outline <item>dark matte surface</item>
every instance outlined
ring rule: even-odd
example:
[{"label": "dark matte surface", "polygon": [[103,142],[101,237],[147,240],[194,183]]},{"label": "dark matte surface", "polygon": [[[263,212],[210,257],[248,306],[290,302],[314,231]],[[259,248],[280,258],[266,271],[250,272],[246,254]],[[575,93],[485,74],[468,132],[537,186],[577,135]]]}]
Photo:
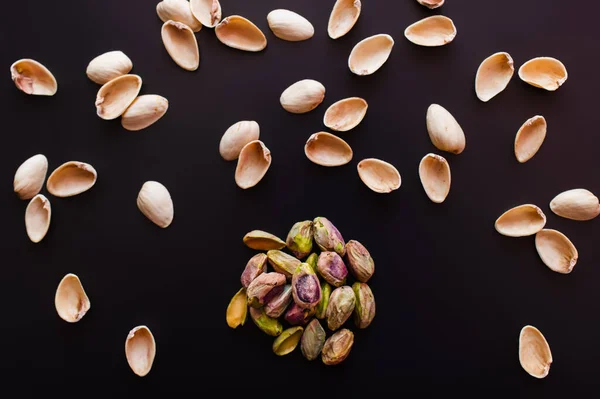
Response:
[{"label": "dark matte surface", "polygon": [[[599,194],[597,155],[598,136],[597,5],[566,1],[449,1],[435,13],[411,1],[366,0],[361,18],[349,35],[335,41],[327,38],[326,25],[333,1],[223,0],[224,15],[241,14],[255,22],[268,36],[268,49],[256,55],[227,48],[206,28],[197,34],[202,60],[197,73],[179,69],[163,48],[153,0],[3,3],[1,100],[4,142],[0,166],[2,220],[2,377],[4,389],[18,387],[22,398],[34,390],[89,396],[107,389],[114,397],[203,393],[214,387],[241,395],[282,394],[288,389],[309,395],[308,384],[322,394],[370,392],[460,394],[507,392],[513,397],[563,397],[597,388],[600,289],[598,221],[582,223],[558,218],[547,207],[553,196],[566,189],[584,187]],[[280,359],[271,353],[272,340],[249,321],[243,329],[229,330],[224,319],[228,299],[238,290],[241,271],[254,252],[241,245],[244,233],[257,227],[284,237],[294,222],[319,215],[329,216],[347,239],[358,239],[368,247],[377,262],[372,284],[377,300],[377,316],[371,328],[357,333],[354,349],[345,364],[332,369],[303,359],[299,351]],[[118,121],[103,121],[95,115],[94,100],[99,87],[85,77],[86,64],[96,55],[115,48],[126,52],[144,81],[142,93],[159,93],[171,101],[167,115],[155,125],[138,133],[124,131]],[[51,170],[68,160],[89,161],[100,174],[95,188],[71,199],[50,198],[53,210],[51,231],[39,245],[28,241],[22,219],[27,202],[18,200],[10,188],[14,173],[23,160],[39,152],[48,156]],[[548,226],[566,233],[578,247],[580,260],[571,276],[553,273],[538,259],[533,238],[511,239],[495,233],[493,222],[506,209],[524,203],[536,203],[547,212]],[[515,76],[506,90],[487,104],[479,102],[473,90],[476,68],[484,58],[496,51],[509,51],[518,66],[534,56],[555,56],[564,62],[571,76],[554,94],[530,87]],[[446,203],[437,206],[427,199],[418,180],[417,165],[426,153],[435,151],[426,134],[425,111],[435,101],[450,110],[466,132],[467,148],[460,156],[446,155],[452,167],[452,187]],[[321,117],[331,103],[348,96],[363,96],[370,104],[366,119],[353,131],[341,134],[354,148],[354,160],[344,167],[327,169],[308,162],[302,150],[307,137],[324,128]],[[234,184],[235,163],[222,162],[217,149],[221,135],[232,123],[250,118],[260,122],[261,138],[272,151],[273,164],[262,183],[245,192]],[[524,324],[537,325],[549,341],[555,360],[548,378],[539,382],[522,371],[517,357],[518,333]],[[347,69],[347,56],[359,39],[387,32],[397,41],[387,64],[371,77],[356,77]],[[9,78],[9,64],[23,56],[39,60],[55,74],[60,88],[53,98],[27,96],[16,89]],[[145,180],[157,180],[168,186],[175,203],[175,222],[165,231],[153,225],[136,209],[136,194]],[[53,298],[58,282],[68,271],[79,275],[92,302],[91,310],[77,325],[66,324],[55,313]],[[439,12],[453,18],[459,33],[453,44],[440,48],[419,48],[402,37],[406,25]],[[124,341],[130,327],[146,323],[157,338],[157,357],[150,375],[141,380],[130,371],[124,356]],[[325,103],[306,115],[290,115],[279,106],[279,94],[289,85],[305,77],[321,81],[327,88]],[[356,163],[369,156],[392,162],[402,174],[402,188],[389,195],[378,195],[366,188],[357,176]],[[317,32],[310,41],[295,43],[280,41],[267,29],[266,14],[274,8],[290,8],[312,21]],[[538,113],[545,116],[549,124],[547,140],[533,160],[523,166],[515,160],[512,148],[516,131],[525,120]]]}]

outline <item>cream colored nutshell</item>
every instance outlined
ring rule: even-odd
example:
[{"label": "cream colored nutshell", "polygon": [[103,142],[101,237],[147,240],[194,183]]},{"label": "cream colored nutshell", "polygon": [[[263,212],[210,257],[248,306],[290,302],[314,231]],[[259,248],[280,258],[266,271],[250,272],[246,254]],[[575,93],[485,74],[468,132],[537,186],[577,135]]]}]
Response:
[{"label": "cream colored nutshell", "polygon": [[477,72],[475,82],[475,89],[477,97],[482,101],[486,102],[497,95],[505,89],[510,81],[514,73],[514,62],[511,56],[505,52],[498,52],[486,58],[480,65]]},{"label": "cream colored nutshell", "polygon": [[417,0],[418,3],[429,8],[429,9],[433,9],[441,7],[444,4],[445,0]]},{"label": "cream colored nutshell", "polygon": [[449,193],[451,185],[451,177],[450,166],[445,158],[437,154],[429,153],[421,160],[419,167],[419,176],[425,192],[431,201],[435,203],[441,203],[445,201]]},{"label": "cream colored nutshell", "polygon": [[502,235],[513,237],[520,237],[533,235],[542,230],[546,223],[546,216],[539,207],[531,204],[524,204],[511,209],[502,214],[495,222],[495,229]]},{"label": "cream colored nutshell", "polygon": [[25,216],[25,221],[26,231],[28,236],[32,242],[37,243],[41,241],[45,236],[49,228],[51,219],[51,206],[49,201],[43,194],[38,194],[31,200],[26,209]]},{"label": "cream colored nutshell", "polygon": [[11,73],[11,77],[18,89],[30,95],[34,95],[53,96],[57,91],[58,86],[56,80],[52,73],[42,64],[32,59],[20,59],[12,64],[10,69]]},{"label": "cream colored nutshell", "polygon": [[356,23],[361,13],[361,0],[337,0],[331,12],[328,24],[328,35],[333,39],[337,39],[348,33]]},{"label": "cream colored nutshell", "polygon": [[343,99],[331,105],[326,111],[323,122],[325,126],[335,131],[348,131],[354,128],[362,121],[366,114],[368,107],[366,100],[358,97],[352,97]]},{"label": "cream colored nutshell", "polygon": [[238,159],[240,153],[243,147],[250,142],[259,139],[260,133],[260,129],[258,123],[255,121],[239,121],[228,128],[222,137],[219,146],[219,150],[220,154],[224,160],[229,161]]},{"label": "cream colored nutshell", "polygon": [[572,242],[563,234],[557,230],[547,229],[543,229],[536,234],[535,243],[537,251],[544,264],[554,271],[563,274],[568,274],[572,271],[576,264],[578,259],[578,251]]},{"label": "cream colored nutshell", "polygon": [[548,91],[555,91],[567,80],[568,76],[566,68],[562,62],[554,58],[548,57],[538,57],[528,61],[521,66],[518,73],[521,79],[532,86],[544,89]]},{"label": "cream colored nutshell", "polygon": [[42,154],[38,154],[29,158],[20,165],[15,174],[13,184],[14,192],[18,195],[20,199],[27,200],[32,198],[39,193],[43,186],[46,177],[48,166],[47,158]]},{"label": "cream colored nutshell", "polygon": [[515,156],[520,163],[528,162],[538,151],[543,143],[546,136],[547,128],[547,124],[545,118],[542,116],[536,115],[525,122],[518,131],[515,139],[514,148]]},{"label": "cream colored nutshell", "polygon": [[306,79],[297,82],[288,87],[280,96],[280,102],[283,108],[289,112],[297,114],[306,113],[314,109],[321,104],[325,96],[325,87],[318,81],[310,79]]},{"label": "cream colored nutshell", "polygon": [[413,43],[421,46],[432,47],[443,46],[453,41],[457,34],[457,30],[453,22],[450,18],[440,15],[437,15],[428,17],[414,23],[405,29],[404,36]]},{"label": "cream colored nutshell", "polygon": [[121,51],[110,51],[95,57],[88,65],[86,71],[88,78],[97,83],[102,85],[117,77],[127,74],[130,72],[133,66],[132,62],[128,56]]},{"label": "cream colored nutshell", "polygon": [[465,135],[461,127],[453,116],[444,108],[437,104],[431,104],[427,111],[426,122],[429,136],[434,146],[440,150],[456,154],[462,153],[465,147],[466,143]]},{"label": "cream colored nutshell", "polygon": [[85,192],[94,186],[97,179],[97,171],[89,164],[77,161],[69,161],[56,168],[49,177],[47,181],[46,187],[49,193],[57,197],[70,197]]},{"label": "cream colored nutshell", "polygon": [[522,328],[519,338],[519,360],[522,367],[527,373],[536,378],[543,378],[547,376],[549,372],[551,364],[553,360],[549,345],[545,338],[539,330],[533,326],[527,325]]},{"label": "cream colored nutshell", "polygon": [[325,132],[319,132],[310,136],[305,145],[305,154],[309,160],[318,165],[329,167],[341,166],[350,162],[353,156],[353,152],[349,144],[340,138],[332,134]]},{"label": "cream colored nutshell", "polygon": [[186,25],[182,23],[169,20],[162,25],[161,35],[164,46],[168,53],[176,64],[182,68],[189,71],[194,71],[198,68],[200,59],[198,46],[196,38],[192,30]]},{"label": "cream colored nutshell", "polygon": [[161,228],[166,228],[172,223],[174,216],[174,205],[170,193],[164,185],[155,181],[148,181],[143,184],[137,198],[137,204],[138,208],[148,219]]},{"label": "cream colored nutshell", "polygon": [[235,181],[238,186],[243,189],[247,189],[253,187],[261,181],[270,167],[272,159],[270,151],[261,140],[254,140],[245,145],[240,152],[237,165],[235,172]]},{"label": "cream colored nutshell", "polygon": [[586,221],[596,218],[600,213],[600,206],[599,199],[594,194],[587,190],[579,188],[580,189],[572,189],[558,194],[550,203],[551,210],[557,215],[569,219],[579,221]]},{"label": "cream colored nutshell", "polygon": [[278,9],[270,12],[267,16],[268,24],[274,35],[281,39],[289,41],[302,41],[311,38],[314,34],[314,27],[307,19],[296,13],[285,9]]},{"label": "cream colored nutshell", "polygon": [[156,343],[152,333],[147,326],[142,325],[134,328],[128,333],[125,344],[125,352],[127,361],[130,367],[135,374],[141,377],[146,376],[152,368],[156,353]]},{"label": "cream colored nutshell", "polygon": [[123,114],[121,118],[121,123],[124,128],[131,131],[137,131],[146,128],[154,123],[164,116],[168,108],[168,100],[162,96],[156,95],[143,95],[137,97],[134,101]]},{"label": "cream colored nutshell", "polygon": [[389,193],[399,188],[401,184],[401,176],[397,169],[390,163],[374,158],[367,158],[369,159],[364,159],[358,163],[357,168],[359,176],[363,183],[373,191],[379,193]]},{"label": "cream colored nutshell", "polygon": [[189,27],[192,31],[197,32],[201,30],[202,24],[192,13],[189,0],[163,0],[157,4],[156,10],[159,17],[163,23],[170,20],[183,23]]},{"label": "cream colored nutshell", "polygon": [[97,111],[97,115],[101,118],[107,120],[112,120],[121,116],[138,95],[142,85],[142,79],[138,75],[128,74],[117,77],[111,80],[102,86],[98,91],[95,104]]},{"label": "cream colored nutshell", "polygon": [[213,28],[221,21],[222,11],[220,3],[218,0],[190,0],[190,4],[191,10],[196,19],[200,21],[204,27]]},{"label": "cream colored nutshell", "polygon": [[55,307],[60,318],[70,323],[75,323],[82,319],[91,307],[90,301],[77,275],[69,273],[63,277],[58,286],[55,296]]},{"label": "cream colored nutshell", "polygon": [[247,19],[240,16],[234,15],[226,18],[217,25],[215,29],[215,33],[219,41],[228,46],[240,50],[252,52],[257,52],[266,48],[267,40],[264,34],[257,26]]},{"label": "cream colored nutshell", "polygon": [[355,74],[361,76],[370,75],[374,73],[382,67],[388,59],[394,45],[394,40],[390,35],[384,34],[379,34],[367,38],[356,44],[352,50],[348,60],[349,69]]}]

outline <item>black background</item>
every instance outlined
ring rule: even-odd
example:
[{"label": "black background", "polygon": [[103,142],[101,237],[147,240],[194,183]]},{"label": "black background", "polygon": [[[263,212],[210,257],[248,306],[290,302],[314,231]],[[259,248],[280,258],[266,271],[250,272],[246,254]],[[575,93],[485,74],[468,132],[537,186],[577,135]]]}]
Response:
[{"label": "black background", "polygon": [[[46,1],[3,2],[1,65],[7,69],[0,85],[4,137],[0,162],[2,220],[1,359],[2,383],[9,397],[25,397],[38,388],[72,397],[108,391],[114,396],[207,394],[211,390],[245,396],[297,394],[324,396],[382,393],[493,394],[505,390],[515,397],[567,397],[594,389],[600,357],[598,221],[576,222],[556,217],[548,208],[549,201],[563,190],[582,187],[598,193],[598,94],[597,6],[565,0],[449,1],[434,12],[411,1],[365,0],[359,21],[349,34],[335,41],[327,37],[326,25],[334,1],[222,0],[223,15],[243,15],[257,24],[269,39],[266,50],[256,54],[230,49],[219,42],[210,28],[197,33],[202,61],[197,72],[184,71],[171,60],[163,46],[154,0]],[[244,233],[259,228],[284,237],[294,222],[321,215],[330,218],[346,238],[364,242],[376,261],[376,273],[370,282],[377,300],[377,317],[369,329],[357,333],[351,356],[337,368],[304,360],[298,350],[282,359],[271,353],[272,340],[249,322],[235,331],[225,324],[225,308],[239,286],[239,275],[254,252],[241,244]],[[133,60],[134,72],[143,78],[142,94],[159,94],[169,99],[169,111],[158,123],[140,132],[127,132],[117,121],[105,121],[96,116],[94,102],[98,86],[84,75],[89,60],[108,50],[122,50]],[[94,165],[99,178],[92,190],[67,200],[49,196],[53,210],[51,230],[39,245],[29,241],[22,221],[27,202],[18,199],[10,187],[16,169],[25,159],[39,152],[49,157],[49,173],[65,161],[78,160]],[[547,227],[563,231],[577,246],[581,258],[571,275],[554,274],[539,260],[532,237],[517,239],[500,236],[492,225],[501,212],[523,203],[537,203],[548,215]],[[555,56],[567,66],[570,79],[556,92],[546,92],[521,82],[516,73],[506,90],[488,103],[479,102],[474,93],[474,76],[480,61],[496,51],[509,51],[518,67],[535,56]],[[430,203],[418,181],[418,163],[425,154],[436,151],[426,133],[425,114],[430,103],[442,104],[456,117],[467,135],[466,149],[460,156],[445,154],[452,168],[452,189],[442,205]],[[353,162],[338,168],[323,168],[307,161],[302,148],[310,134],[323,130],[322,115],[331,103],[348,96],[363,96],[369,103],[368,115],[356,129],[340,134],[354,149]],[[238,120],[257,120],[262,139],[272,152],[273,166],[255,188],[241,191],[234,182],[235,162],[224,162],[217,148],[224,131]],[[541,381],[529,376],[518,363],[518,331],[528,323],[540,328],[549,342],[555,359],[548,377]],[[388,62],[374,75],[359,78],[348,71],[347,58],[353,46],[368,35],[389,33],[396,42]],[[24,95],[9,79],[9,66],[19,58],[34,58],[50,68],[60,84],[56,96],[48,98]],[[136,195],[145,180],[159,180],[170,190],[176,210],[173,224],[165,231],[150,223],[136,208]],[[459,34],[451,44],[438,48],[417,47],[403,37],[404,28],[419,19],[439,12],[454,19]],[[60,279],[69,272],[79,275],[93,306],[80,323],[68,324],[55,314],[54,293]],[[124,357],[124,342],[129,329],[142,323],[150,326],[158,345],[153,369],[145,379],[133,375]],[[321,81],[327,90],[323,104],[309,114],[293,115],[280,108],[279,95],[289,85],[306,77]],[[355,169],[359,160],[373,156],[395,164],[402,176],[402,187],[389,195],[376,194],[362,184]],[[288,8],[308,18],[316,28],[314,38],[298,44],[279,40],[268,29],[266,14],[276,8]],[[518,164],[513,153],[514,135],[524,121],[539,113],[548,120],[548,135],[539,153],[526,164]]]}]

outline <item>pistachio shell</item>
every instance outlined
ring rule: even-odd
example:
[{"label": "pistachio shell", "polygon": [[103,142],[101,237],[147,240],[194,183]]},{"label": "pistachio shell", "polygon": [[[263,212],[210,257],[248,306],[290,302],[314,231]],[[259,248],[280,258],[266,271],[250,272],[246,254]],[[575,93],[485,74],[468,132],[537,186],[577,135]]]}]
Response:
[{"label": "pistachio shell", "polygon": [[430,9],[434,9],[440,7],[444,4],[445,0],[417,0],[418,3],[429,8]]},{"label": "pistachio shell", "polygon": [[162,96],[156,95],[141,95],[143,96],[138,96],[122,115],[121,119],[121,123],[124,128],[130,131],[137,131],[146,128],[154,123],[164,116],[168,108],[168,100]]},{"label": "pistachio shell", "polygon": [[201,21],[195,18],[190,7],[190,2],[186,0],[163,0],[157,4],[156,9],[158,15],[162,22],[166,22],[170,20],[183,23],[195,32],[201,31],[202,26]]},{"label": "pistachio shell", "polygon": [[131,59],[121,51],[110,51],[95,57],[88,65],[86,71],[87,76],[94,82],[102,85],[117,77],[121,76],[130,72],[133,66]]},{"label": "pistachio shell", "polygon": [[227,308],[226,315],[226,320],[229,327],[234,329],[241,325],[244,326],[247,316],[247,303],[246,288],[243,287],[237,292],[231,300]]},{"label": "pistachio shell", "polygon": [[55,296],[55,307],[60,318],[70,323],[78,322],[89,310],[91,306],[90,301],[83,287],[79,278],[74,274],[66,274],[58,285]]},{"label": "pistachio shell", "polygon": [[243,239],[244,244],[252,249],[259,250],[269,251],[270,250],[278,250],[283,248],[287,245],[284,241],[274,235],[264,231],[258,230],[253,230],[245,235]]},{"label": "pistachio shell", "polygon": [[553,360],[549,345],[545,338],[539,330],[533,326],[527,325],[521,329],[519,340],[519,360],[521,365],[526,372],[532,376],[538,378],[543,378],[548,375],[551,364]]},{"label": "pistachio shell", "polygon": [[365,183],[365,185],[375,192],[380,193],[389,193],[399,188],[401,184],[401,176],[397,169],[391,164],[381,160],[373,158],[361,160],[357,167],[360,179]]},{"label": "pistachio shell", "polygon": [[56,168],[49,177],[47,181],[46,187],[49,193],[58,197],[70,197],[85,192],[94,186],[97,178],[97,171],[89,164],[77,161],[69,161]]},{"label": "pistachio shell", "polygon": [[38,194],[31,200],[26,209],[25,216],[25,223],[28,236],[32,242],[37,243],[41,241],[45,236],[49,228],[51,219],[51,206],[49,201],[43,194]]},{"label": "pistachio shell", "polygon": [[48,166],[47,158],[40,153],[29,158],[20,165],[15,174],[13,182],[14,192],[18,195],[20,199],[27,200],[32,198],[37,194],[38,194],[43,186],[47,172]]},{"label": "pistachio shell", "polygon": [[337,39],[348,33],[356,23],[361,13],[361,0],[337,0],[331,12],[328,24],[328,33],[331,39]]},{"label": "pistachio shell", "polygon": [[428,133],[431,140],[435,147],[442,151],[450,152],[456,154],[460,154],[464,150],[466,143],[465,135],[461,127],[453,116],[444,108],[437,104],[431,104],[427,110],[426,121]]},{"label": "pistachio shell", "polygon": [[197,19],[205,26],[209,28],[214,28],[221,20],[222,15],[222,11],[220,3],[218,0],[190,0],[191,11],[195,17]]},{"label": "pistachio shell", "polygon": [[128,334],[125,345],[126,358],[130,367],[135,374],[141,377],[146,376],[151,370],[156,353],[156,344],[153,335],[147,326],[139,326],[132,329]]},{"label": "pistachio shell", "polygon": [[578,257],[578,251],[574,245],[565,235],[558,231],[550,229],[543,229],[536,234],[535,243],[537,251],[544,264],[554,271],[559,273],[566,274],[570,273],[576,265]]},{"label": "pistachio shell", "polygon": [[270,12],[267,16],[268,24],[274,35],[281,39],[289,41],[302,41],[311,38],[314,34],[314,27],[307,19],[296,13],[285,9],[278,9]]},{"label": "pistachio shell", "polygon": [[194,33],[188,26],[180,22],[169,20],[162,25],[161,34],[163,43],[168,53],[176,64],[182,68],[189,71],[195,71],[199,65],[200,58],[198,46]]},{"label": "pistachio shell", "polygon": [[436,15],[419,20],[408,27],[407,27],[404,34],[407,39],[413,43],[421,46],[432,47],[445,45],[453,41],[457,33],[457,30],[453,22],[450,18],[440,15]]},{"label": "pistachio shell", "polygon": [[355,74],[360,76],[371,75],[381,68],[388,59],[394,45],[394,40],[389,34],[378,34],[364,39],[354,46],[349,57],[348,62],[349,69]]},{"label": "pistachio shell", "polygon": [[307,113],[315,108],[322,103],[325,95],[325,87],[320,82],[310,79],[306,79],[297,82],[288,87],[280,96],[280,102],[282,106],[286,111],[297,114]]},{"label": "pistachio shell", "polygon": [[57,91],[57,81],[51,72],[42,64],[32,59],[20,59],[10,66],[11,76],[17,88],[27,94],[35,95],[53,96]]},{"label": "pistachio shell", "polygon": [[520,237],[533,235],[542,230],[546,223],[546,217],[540,208],[531,204],[524,204],[511,209],[502,214],[495,222],[495,228],[500,234],[511,237]]},{"label": "pistachio shell", "polygon": [[451,184],[451,174],[449,164],[445,158],[437,154],[429,153],[421,160],[419,167],[419,176],[425,192],[431,201],[435,203],[443,203],[449,192]]},{"label": "pistachio shell", "polygon": [[520,78],[527,83],[535,87],[541,88],[550,91],[555,91],[567,80],[568,76],[566,68],[562,62],[554,58],[548,57],[538,57],[528,61],[521,66],[518,72]]},{"label": "pistachio shell", "polygon": [[366,114],[368,108],[368,104],[364,99],[357,97],[353,97],[343,99],[331,105],[327,110],[324,117],[324,125],[334,131],[348,131],[354,128],[362,121]]},{"label": "pistachio shell", "polygon": [[172,199],[169,192],[165,186],[158,182],[154,181],[146,181],[143,185],[138,194],[137,200],[136,202],[139,210],[151,221],[161,228],[166,228],[172,223],[174,215],[174,208]]},{"label": "pistachio shell", "polygon": [[276,355],[281,356],[286,355],[292,352],[297,346],[303,334],[304,328],[299,326],[295,326],[297,327],[292,327],[285,330],[276,338],[273,344],[273,351]]},{"label": "pistachio shell", "polygon": [[547,124],[545,118],[542,116],[536,115],[525,122],[518,131],[515,139],[514,148],[515,155],[518,161],[521,163],[527,162],[529,160],[536,154],[543,143],[546,136],[547,128]]},{"label": "pistachio shell", "polygon": [[353,152],[350,146],[345,141],[338,137],[329,133],[323,132],[319,132],[310,136],[305,146],[305,154],[310,161],[319,165],[324,166],[331,167],[344,165],[351,161],[353,156]]},{"label": "pistachio shell", "polygon": [[261,30],[249,20],[240,16],[234,15],[226,18],[216,26],[215,31],[217,37],[219,41],[228,46],[237,49],[245,51],[256,52],[263,50],[267,44],[267,39]]},{"label": "pistachio shell", "polygon": [[568,219],[580,221],[585,221],[593,219],[600,214],[600,206],[599,199],[592,193],[585,189],[573,189],[561,193],[554,198],[550,203],[551,210],[557,215]]},{"label": "pistachio shell", "polygon": [[138,75],[128,74],[117,77],[111,80],[102,86],[98,91],[95,104],[97,111],[97,115],[101,118],[107,120],[115,119],[122,115],[135,99],[138,95],[142,85],[142,80]]},{"label": "pistachio shell", "polygon": [[240,188],[245,189],[251,188],[260,182],[267,172],[271,164],[271,153],[261,140],[254,140],[245,145],[242,149],[240,153],[235,173],[235,179],[236,183]]},{"label": "pistachio shell", "polygon": [[238,159],[240,153],[243,147],[250,142],[259,139],[260,133],[260,129],[258,123],[254,121],[239,121],[228,128],[222,137],[219,146],[219,151],[223,159],[229,161]]},{"label": "pistachio shell", "polygon": [[475,89],[477,96],[481,101],[486,102],[501,92],[506,88],[514,73],[514,63],[512,58],[507,52],[497,52],[484,60],[480,65],[477,72],[475,82]]}]

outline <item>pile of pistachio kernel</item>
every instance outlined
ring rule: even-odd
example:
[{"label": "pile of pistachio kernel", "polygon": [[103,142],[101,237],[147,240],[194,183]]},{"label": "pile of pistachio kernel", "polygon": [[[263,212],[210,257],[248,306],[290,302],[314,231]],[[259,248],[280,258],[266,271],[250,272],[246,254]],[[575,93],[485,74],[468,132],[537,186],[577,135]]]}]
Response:
[{"label": "pile of pistachio kernel", "polygon": [[[374,262],[368,251],[360,242],[353,240],[346,243],[337,228],[326,218],[318,217],[311,221],[296,222],[289,232],[285,242],[272,234],[258,230],[250,231],[242,241],[250,248],[267,252],[257,254],[249,260],[241,276],[242,287],[231,300],[227,308],[226,317],[227,323],[232,329],[244,324],[248,311],[256,326],[268,335],[276,337],[272,347],[275,354],[281,356],[291,353],[299,345],[305,359],[314,360],[320,355],[325,365],[337,365],[348,357],[354,342],[354,334],[349,328],[341,328],[352,315],[357,328],[363,329],[369,326],[374,318],[376,309],[373,293],[367,283],[374,273]],[[348,280],[348,269],[356,281],[350,286]],[[320,319],[332,333],[328,338]],[[284,330],[280,317],[291,326]],[[267,272],[267,264],[271,265],[273,272]],[[283,252],[284,247],[294,255]],[[319,255],[312,249],[321,249]]]}]

